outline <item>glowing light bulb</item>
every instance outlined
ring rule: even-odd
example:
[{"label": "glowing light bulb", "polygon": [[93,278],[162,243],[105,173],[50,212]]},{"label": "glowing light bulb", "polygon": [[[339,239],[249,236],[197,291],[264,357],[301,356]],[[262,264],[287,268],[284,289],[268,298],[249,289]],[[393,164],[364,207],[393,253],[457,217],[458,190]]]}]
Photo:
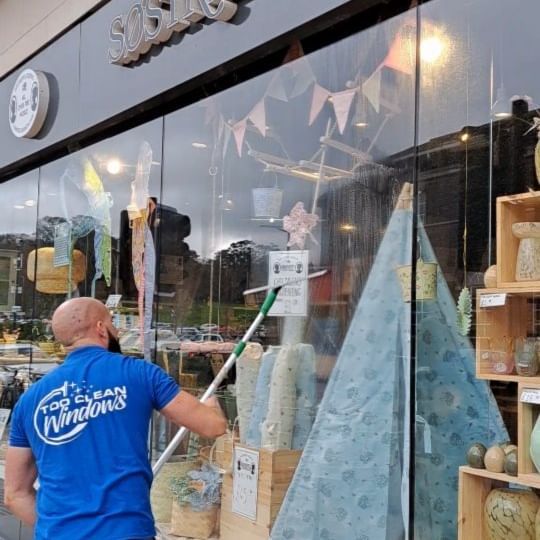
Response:
[{"label": "glowing light bulb", "polygon": [[119,159],[115,158],[112,158],[107,161],[106,168],[108,173],[112,175],[116,175],[120,173],[122,169],[122,164]]},{"label": "glowing light bulb", "polygon": [[463,133],[460,138],[462,142],[467,142],[469,140],[470,136],[468,133]]},{"label": "glowing light bulb", "polygon": [[422,60],[428,63],[435,63],[439,59],[443,52],[444,46],[442,41],[439,37],[434,36],[422,39],[420,47],[420,54]]},{"label": "glowing light bulb", "polygon": [[198,142],[193,142],[192,145],[192,147],[199,149],[206,149],[207,147],[208,146],[204,143]]}]

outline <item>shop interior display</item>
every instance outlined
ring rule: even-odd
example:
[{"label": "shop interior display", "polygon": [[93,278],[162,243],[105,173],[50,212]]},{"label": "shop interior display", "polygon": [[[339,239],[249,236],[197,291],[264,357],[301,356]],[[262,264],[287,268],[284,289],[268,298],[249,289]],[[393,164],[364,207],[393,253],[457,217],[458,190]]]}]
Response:
[{"label": "shop interior display", "polygon": [[494,489],[487,496],[484,507],[484,520],[489,540],[536,540],[537,536],[535,530],[536,517],[540,506],[540,499],[532,491],[504,489]]},{"label": "shop interior display", "polygon": [[[536,222],[540,197],[537,191],[497,198],[497,263],[495,272],[491,267],[486,273],[486,289],[477,289],[476,310],[477,349],[476,358],[476,376],[481,379],[518,383],[517,400],[518,423],[517,428],[517,445],[506,444],[490,448],[485,455],[484,470],[480,465],[476,446],[470,449],[467,458],[469,466],[460,468],[460,503],[459,534],[462,539],[536,538],[535,521],[538,505],[538,498],[530,491],[491,489],[501,482],[540,489],[540,432],[539,411],[534,396],[540,389],[538,379],[539,359],[539,341],[535,324],[538,283],[540,263],[536,255]],[[478,501],[485,506],[484,521],[486,525],[485,535],[469,518],[480,513]],[[504,299],[491,306],[489,300],[498,296]]]},{"label": "shop interior display", "polygon": [[[406,190],[387,227],[370,274],[318,411],[310,436],[272,532],[272,538],[294,537],[308,538],[333,534],[338,538],[352,536],[357,529],[374,538],[385,538],[389,531],[405,530],[404,516],[406,511],[394,486],[399,485],[407,491],[407,444],[405,430],[408,398],[399,373],[407,368],[410,308],[403,300],[399,280],[395,270],[410,257],[412,215]],[[462,462],[461,446],[479,439],[506,440],[508,435],[499,415],[493,414],[489,431],[479,422],[470,423],[467,413],[473,410],[476,418],[487,419],[496,407],[491,391],[483,381],[474,381],[472,370],[472,346],[457,332],[455,304],[442,275],[437,273],[437,298],[423,302],[419,328],[421,343],[418,353],[419,372],[423,375],[418,381],[419,395],[417,415],[422,418],[424,409],[431,421],[436,421],[439,429],[423,437],[417,445],[425,450],[417,462],[416,482],[422,503],[415,510],[418,527],[415,533],[420,538],[445,537],[455,533],[452,525],[457,509],[449,499],[435,518],[431,510],[433,496],[441,485],[447,489],[456,482],[458,465]],[[420,227],[419,237],[423,255],[429,262],[436,259],[425,233]],[[372,494],[359,504],[351,505],[359,485]],[[330,503],[336,497],[341,497],[342,504],[337,514]],[[361,468],[353,465],[352,456],[359,456]],[[344,468],[341,478],[335,474],[337,465]],[[447,403],[458,404],[449,415]],[[391,421],[392,417],[404,421],[403,426]],[[383,362],[374,364],[374,358],[384,358]],[[447,381],[456,381],[450,388]],[[374,395],[385,397],[382,401]]]}]

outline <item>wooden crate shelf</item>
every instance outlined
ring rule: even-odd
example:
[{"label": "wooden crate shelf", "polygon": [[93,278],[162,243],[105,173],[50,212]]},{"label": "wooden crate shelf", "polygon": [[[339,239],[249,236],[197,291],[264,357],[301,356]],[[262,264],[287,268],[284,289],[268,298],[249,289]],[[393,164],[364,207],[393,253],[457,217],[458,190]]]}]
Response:
[{"label": "wooden crate shelf", "polygon": [[[257,517],[255,522],[236,514],[232,512],[233,474],[225,474],[223,479],[220,530],[221,534],[220,540],[265,540],[269,538],[271,529],[278,513],[301,456],[301,451],[285,450],[272,451],[259,449],[259,473],[257,503]],[[225,463],[233,463],[233,446],[228,440],[225,444],[223,459]]]},{"label": "wooden crate shelf", "polygon": [[497,239],[496,243],[497,259],[497,288],[528,289],[540,288],[540,281],[516,281],[515,277],[517,256],[519,245],[519,239],[512,234],[512,224],[520,222],[540,222],[540,191],[536,191],[497,198],[496,206],[497,222]]},{"label": "wooden crate shelf", "polygon": [[477,469],[462,465],[459,470],[458,528],[458,540],[489,540],[483,525],[483,513],[485,501],[491,490],[502,487],[508,487],[508,483],[524,487],[537,487],[536,483],[527,478],[515,477],[501,473],[493,473],[483,469]]},{"label": "wooden crate shelf", "polygon": [[[514,341],[519,338],[523,338],[535,332],[533,325],[534,311],[533,299],[540,298],[540,289],[535,290],[501,289],[478,289],[476,293],[476,376],[480,379],[496,380],[510,382],[525,382],[529,381],[540,382],[540,376],[532,377],[518,376],[515,371],[511,374],[499,374],[491,372],[489,355],[493,351],[503,350],[507,346],[506,339]],[[504,306],[480,308],[481,295],[507,293],[506,302]]]}]

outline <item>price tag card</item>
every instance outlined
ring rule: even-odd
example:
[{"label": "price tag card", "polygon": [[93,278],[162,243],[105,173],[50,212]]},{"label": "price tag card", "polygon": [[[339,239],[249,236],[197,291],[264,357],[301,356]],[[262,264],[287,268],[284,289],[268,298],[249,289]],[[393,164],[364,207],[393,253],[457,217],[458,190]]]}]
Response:
[{"label": "price tag card", "polygon": [[232,512],[247,518],[253,521],[257,520],[257,501],[258,487],[259,465],[259,452],[252,450],[239,447],[234,447],[233,491]]},{"label": "price tag card", "polygon": [[540,405],[540,389],[532,389],[524,388],[521,393],[520,400],[523,403],[537,404]]},{"label": "price tag card", "polygon": [[480,308],[484,308],[504,306],[506,302],[507,293],[493,293],[489,294],[480,294]]},{"label": "price tag card", "polygon": [[110,294],[107,299],[105,304],[108,309],[114,309],[118,307],[120,303],[122,296],[121,294]]}]

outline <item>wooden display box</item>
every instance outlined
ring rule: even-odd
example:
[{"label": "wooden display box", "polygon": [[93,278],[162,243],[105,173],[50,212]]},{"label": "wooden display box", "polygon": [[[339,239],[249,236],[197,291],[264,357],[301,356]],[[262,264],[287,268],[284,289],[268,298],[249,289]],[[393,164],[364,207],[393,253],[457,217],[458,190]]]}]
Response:
[{"label": "wooden display box", "polygon": [[530,486],[540,489],[540,475],[530,457],[530,440],[532,431],[535,423],[540,413],[540,405],[521,402],[521,396],[524,389],[531,389],[540,390],[540,383],[528,382],[520,382],[518,386],[518,475],[520,482],[525,482]]},{"label": "wooden display box", "polygon": [[519,239],[512,234],[512,224],[520,222],[540,222],[540,191],[538,191],[497,198],[496,206],[497,224],[496,240],[497,262],[497,287],[502,288],[540,290],[540,281],[516,281],[515,275],[516,271],[516,264],[519,245]]},{"label": "wooden display box", "polygon": [[508,484],[519,484],[525,487],[530,487],[531,485],[515,477],[502,473],[492,473],[484,469],[476,469],[466,466],[462,466],[459,470],[458,526],[458,540],[490,540],[484,528],[483,517],[485,500],[492,489],[504,487],[508,487]]},{"label": "wooden display box", "polygon": [[[269,538],[271,529],[276,518],[301,456],[301,451],[284,450],[272,451],[259,449],[259,471],[257,505],[257,518],[255,522],[236,514],[232,512],[233,477],[231,473],[225,474],[223,479],[220,530],[220,540],[265,540]],[[233,460],[233,445],[228,441],[225,445],[224,460],[232,466]]]},{"label": "wooden display box", "polygon": [[[504,347],[504,337],[514,339],[525,337],[529,334],[534,334],[536,330],[533,326],[534,306],[531,300],[540,294],[527,291],[521,291],[513,289],[478,289],[476,295],[476,376],[480,379],[500,380],[517,382],[531,380],[540,382],[540,377],[523,377],[516,374],[514,369],[514,374],[496,374],[491,371],[489,353],[493,351],[497,351]],[[503,306],[480,308],[482,295],[507,293],[506,302]]]}]

